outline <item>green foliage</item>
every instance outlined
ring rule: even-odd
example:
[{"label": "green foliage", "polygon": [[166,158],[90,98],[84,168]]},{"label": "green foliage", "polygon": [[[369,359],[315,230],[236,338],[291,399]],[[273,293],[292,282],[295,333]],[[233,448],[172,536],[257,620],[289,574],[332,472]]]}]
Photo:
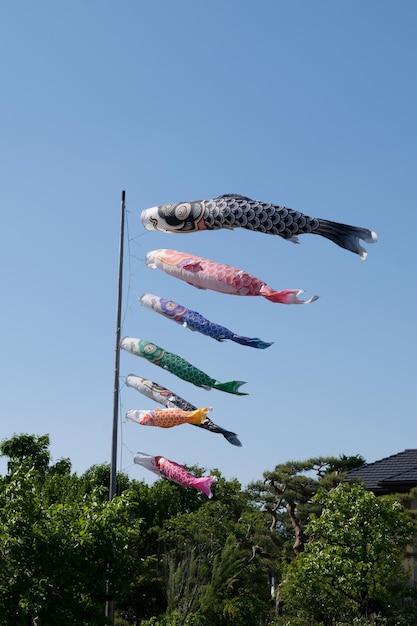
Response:
[{"label": "green foliage", "polygon": [[140,621],[140,626],[215,626],[207,622],[206,619],[198,614],[189,614],[185,616],[176,611],[175,611],[168,616],[156,617]]},{"label": "green foliage", "polygon": [[[63,626],[85,624],[92,626],[104,624],[104,605],[107,595],[116,596],[132,577],[134,564],[128,549],[139,529],[137,522],[131,520],[131,496],[127,493],[111,502],[102,502],[99,493],[93,490],[91,494],[75,497],[76,489],[71,490],[72,498],[60,498],[71,480],[63,464],[51,470],[43,463],[39,463],[39,458],[49,458],[45,448],[47,440],[46,436],[33,454],[21,454],[22,448],[29,442],[29,448],[35,442],[25,437],[19,446],[15,438],[12,442],[3,442],[1,449],[15,455],[9,462],[10,474],[0,483],[0,555],[2,566],[0,570],[0,625],[5,626],[23,626],[36,620],[44,626]],[[73,477],[71,482],[76,483],[77,479]]]},{"label": "green foliage", "polygon": [[281,552],[282,559],[288,560],[303,551],[306,538],[305,529],[310,513],[319,511],[319,507],[312,499],[320,487],[330,490],[346,478],[346,470],[363,463],[362,457],[347,457],[343,455],[339,457],[315,457],[302,462],[291,461],[276,466],[274,470],[264,472],[264,480],[255,482],[249,485],[249,491],[253,500],[261,505],[263,511],[269,518],[269,535],[272,542]]},{"label": "green foliage", "polygon": [[215,558],[213,563],[211,579],[205,590],[200,607],[200,613],[206,616],[209,624],[216,624],[220,626],[254,626],[259,623],[264,623],[270,612],[269,567],[248,557],[249,550],[245,543],[240,541],[237,535],[230,534],[223,549]]},{"label": "green foliage", "polygon": [[383,498],[378,498],[358,484],[343,483],[330,492],[320,488],[313,501],[321,508],[321,515],[312,514],[306,529],[309,538],[304,551],[288,566],[280,593],[280,600],[285,615],[292,619],[287,624],[298,624],[294,619],[304,619],[306,624],[352,624],[354,619],[373,619],[391,616],[395,611],[394,606],[404,589],[406,575],[402,566],[406,544],[412,543],[415,527],[405,515],[400,504]]},{"label": "green foliage", "polygon": [[[237,615],[241,604],[243,613],[248,614],[247,608],[242,608],[252,590],[256,603],[256,613],[268,613],[270,608],[268,573],[262,562],[251,561],[253,533],[260,531],[262,514],[250,503],[248,494],[242,491],[238,480],[226,481],[219,474],[214,500],[199,497],[200,506],[192,511],[180,514],[166,520],[160,531],[159,537],[163,551],[162,559],[164,586],[167,592],[167,612],[169,616],[184,619],[198,615],[200,620],[205,619],[208,625],[234,624],[231,614]],[[255,624],[247,618],[249,624]]]},{"label": "green foliage", "polygon": [[[149,486],[142,482],[130,481],[129,488],[136,502],[132,509],[132,515],[142,520],[141,531],[132,548],[140,567],[119,600],[118,610],[121,615],[135,623],[152,616],[163,615],[167,609],[172,591],[168,593],[169,588],[178,584],[178,580],[170,580],[171,562],[180,565],[181,558],[178,553],[182,554],[181,534],[176,539],[175,532],[165,530],[175,520],[191,515],[207,502],[207,497],[193,489],[186,489],[162,478]],[[177,543],[181,546],[178,550]]]},{"label": "green foliage", "polygon": [[28,466],[33,466],[38,472],[42,473],[46,472],[50,460],[49,445],[50,441],[48,435],[37,436],[33,435],[22,434],[16,435],[7,440],[3,440],[0,445],[0,451],[2,455],[9,457],[8,468],[9,473],[22,466],[26,461]]},{"label": "green foliage", "polygon": [[328,473],[336,472],[339,473],[343,472],[347,472],[355,468],[360,467],[365,464],[365,460],[361,455],[347,456],[343,454],[336,458],[331,458],[325,471]]},{"label": "green foliage", "polygon": [[[71,472],[71,462],[65,458],[51,465],[48,436],[19,435],[0,443],[0,453],[9,457],[7,476],[0,479],[0,626],[25,626],[36,621],[40,626],[105,625],[104,606],[106,599],[115,599],[115,626],[285,626],[360,626],[367,623],[401,626],[417,622],[406,609],[412,599],[400,576],[403,549],[414,529],[411,516],[404,516],[402,506],[394,499],[377,499],[359,486],[344,485],[347,469],[363,463],[362,457],[321,457],[278,465],[245,492],[237,480],[226,481],[217,470],[212,470],[218,477],[212,501],[195,489],[186,489],[162,478],[151,485],[117,474],[118,496],[108,501],[110,469],[108,464],[94,465],[79,477]],[[277,586],[279,615],[275,615],[275,601],[271,596],[272,580]],[[202,475],[201,467],[188,467],[195,475]],[[404,608],[393,608],[398,598]]]}]

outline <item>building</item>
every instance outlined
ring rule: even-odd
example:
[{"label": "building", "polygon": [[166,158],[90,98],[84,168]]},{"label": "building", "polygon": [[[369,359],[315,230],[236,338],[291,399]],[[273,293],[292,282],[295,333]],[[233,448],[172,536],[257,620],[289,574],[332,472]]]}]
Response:
[{"label": "building", "polygon": [[[408,493],[412,489],[417,486],[417,449],[407,449],[402,452],[396,454],[351,470],[348,473],[349,479],[358,479],[362,481],[365,487],[376,495],[385,495],[395,493]],[[413,504],[412,508],[417,508],[417,501]]]}]

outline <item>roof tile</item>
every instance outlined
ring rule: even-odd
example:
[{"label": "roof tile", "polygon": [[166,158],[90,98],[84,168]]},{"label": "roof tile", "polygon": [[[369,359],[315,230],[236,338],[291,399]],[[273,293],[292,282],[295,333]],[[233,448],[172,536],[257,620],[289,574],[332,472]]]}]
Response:
[{"label": "roof tile", "polygon": [[348,472],[348,477],[354,479],[362,479],[366,488],[377,493],[387,492],[395,490],[394,484],[403,483],[412,483],[408,488],[417,485],[417,449],[407,449],[402,452],[362,466],[354,469]]}]

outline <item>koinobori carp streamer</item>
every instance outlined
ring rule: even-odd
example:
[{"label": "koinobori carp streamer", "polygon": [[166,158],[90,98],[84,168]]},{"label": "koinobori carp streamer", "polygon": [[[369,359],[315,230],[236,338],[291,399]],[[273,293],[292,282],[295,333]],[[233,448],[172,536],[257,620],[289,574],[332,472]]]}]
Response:
[{"label": "koinobori carp streamer", "polygon": [[124,337],[120,343],[120,348],[145,359],[183,379],[207,390],[212,388],[229,393],[237,395],[248,395],[239,391],[240,386],[246,383],[243,381],[238,381],[234,380],[223,383],[211,377],[178,355],[167,351],[153,343],[145,340],[129,337]]},{"label": "koinobori carp streamer", "polygon": [[360,245],[359,240],[374,244],[377,240],[377,234],[371,230],[328,220],[309,216],[289,208],[256,200],[238,194],[226,194],[211,199],[173,203],[156,206],[143,210],[141,216],[143,226],[148,230],[155,230],[174,233],[188,233],[197,231],[242,228],[263,233],[277,235],[298,244],[298,236],[304,234],[314,234],[327,238],[339,246],[357,254],[364,260],[368,252]]},{"label": "koinobori carp streamer", "polygon": [[173,301],[152,294],[146,293],[141,295],[139,299],[140,304],[180,324],[184,327],[210,337],[220,342],[227,340],[233,341],[241,345],[248,346],[260,349],[264,349],[271,346],[273,342],[268,343],[258,338],[252,338],[239,335],[225,327],[211,321],[206,318],[198,312],[190,309]]},{"label": "koinobori carp streamer", "polygon": [[[151,380],[130,373],[125,380],[125,384],[130,387],[141,393],[152,400],[168,408],[179,408],[185,411],[195,411],[197,407],[170,390]],[[236,446],[241,447],[241,443],[236,433],[227,430],[216,424],[206,415],[205,421],[193,425],[214,433],[222,434],[229,443]]]},{"label": "koinobori carp streamer", "polygon": [[319,296],[314,296],[307,300],[301,300],[297,296],[304,291],[300,289],[288,289],[276,291],[263,281],[243,270],[184,252],[166,249],[157,249],[146,254],[145,261],[146,265],[152,269],[157,268],[169,275],[184,281],[200,289],[208,289],[226,294],[242,296],[261,296],[274,303],[289,304],[308,304],[317,300]]},{"label": "koinobori carp streamer", "polygon": [[154,456],[143,452],[139,452],[134,455],[134,463],[144,467],[152,472],[184,487],[192,487],[204,493],[208,498],[212,498],[211,486],[218,481],[216,476],[200,477],[195,476],[181,465],[162,456]]}]

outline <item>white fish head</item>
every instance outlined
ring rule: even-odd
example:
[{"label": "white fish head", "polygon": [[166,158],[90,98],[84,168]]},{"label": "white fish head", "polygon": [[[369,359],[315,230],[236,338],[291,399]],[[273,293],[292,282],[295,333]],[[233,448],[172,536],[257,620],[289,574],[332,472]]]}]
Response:
[{"label": "white fish head", "polygon": [[177,203],[173,203],[156,206],[143,210],[141,214],[142,225],[148,230],[155,230],[163,232],[180,233],[184,233],[196,231],[200,228],[199,224],[202,219],[204,211],[204,201],[200,200],[196,201],[190,201]]},{"label": "white fish head", "polygon": [[138,344],[140,340],[136,338],[130,337],[123,337],[120,341],[120,348],[129,351],[133,351],[133,350]]},{"label": "white fish head", "polygon": [[141,305],[146,307],[150,309],[154,309],[159,310],[158,306],[159,308],[160,297],[153,294],[147,293],[143,293],[139,298],[139,302]]},{"label": "white fish head", "polygon": [[[145,378],[139,377],[133,374],[129,374],[125,380],[126,386],[133,388],[147,397],[167,407],[170,406],[170,399],[174,395],[171,391],[162,386],[157,383]],[[172,409],[177,405],[172,405]]]},{"label": "white fish head", "polygon": [[157,463],[155,459],[155,456],[151,455],[141,452],[137,452],[133,457],[134,463],[140,465],[153,472],[159,475],[159,471]]},{"label": "white fish head", "polygon": [[148,252],[145,257],[145,262],[146,266],[151,268],[153,269],[157,267],[156,263],[156,259],[159,252],[162,252],[162,250],[154,250],[149,252]]},{"label": "white fish head", "polygon": [[175,302],[146,292],[139,297],[140,304],[161,314],[169,318],[180,321],[182,316],[187,310],[185,307]]}]

